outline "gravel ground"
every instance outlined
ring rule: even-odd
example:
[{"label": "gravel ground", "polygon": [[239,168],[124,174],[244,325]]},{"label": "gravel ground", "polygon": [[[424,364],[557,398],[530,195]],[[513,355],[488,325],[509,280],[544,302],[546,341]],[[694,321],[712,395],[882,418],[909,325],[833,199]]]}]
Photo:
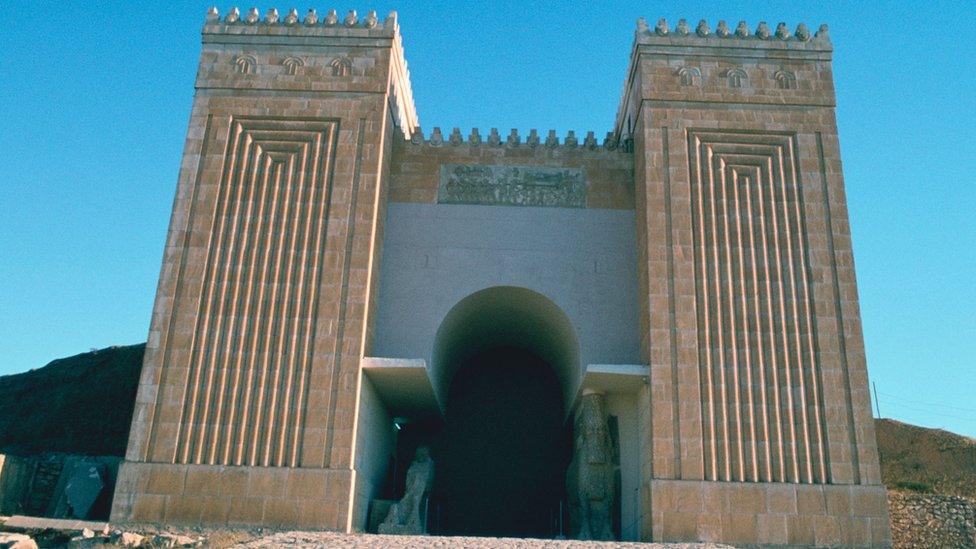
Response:
[{"label": "gravel ground", "polygon": [[499,548],[512,549],[583,549],[637,548],[648,549],[652,548],[671,549],[711,549],[728,548],[732,546],[712,544],[675,544],[620,542],[589,542],[569,540],[468,537],[429,536],[401,536],[365,534],[344,534],[328,532],[310,532],[292,531],[272,534],[234,546],[241,549],[258,549],[284,547],[372,548],[419,549],[457,547],[477,549]]}]

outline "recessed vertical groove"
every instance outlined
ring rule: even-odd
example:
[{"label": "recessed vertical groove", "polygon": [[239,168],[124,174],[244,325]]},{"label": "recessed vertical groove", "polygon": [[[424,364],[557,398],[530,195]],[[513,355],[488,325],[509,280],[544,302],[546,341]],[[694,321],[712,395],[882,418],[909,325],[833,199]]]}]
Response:
[{"label": "recessed vertical groove", "polygon": [[222,314],[229,320],[220,347],[224,352],[219,365],[215,366],[220,372],[219,380],[212,389],[214,404],[207,417],[206,457],[201,463],[212,464],[216,463],[216,457],[222,425],[220,419],[226,392],[227,377],[234,358],[233,346],[239,332],[238,324],[244,324],[238,315],[238,308],[248,288],[243,280],[252,246],[250,240],[254,237],[253,222],[253,209],[256,201],[255,196],[267,183],[268,172],[271,161],[266,155],[262,160],[255,164],[255,169],[250,178],[250,183],[246,188],[248,192],[246,198],[242,198],[244,208],[239,233],[243,236],[236,242],[238,246],[233,261],[228,263],[228,270],[232,273],[229,281],[224,284],[231,295],[224,302],[226,313]]},{"label": "recessed vertical groove", "polygon": [[[203,291],[206,295],[202,297],[200,309],[194,329],[195,341],[200,339],[209,331],[210,313],[216,283],[213,279],[213,270],[216,264],[215,257],[223,251],[224,232],[227,219],[227,210],[230,204],[229,196],[235,187],[227,184],[221,191],[225,193],[222,199],[219,194],[211,231],[217,242],[212,241],[208,254],[208,260],[203,283]],[[189,463],[191,458],[191,441],[195,431],[196,409],[194,405],[198,400],[203,370],[198,363],[198,347],[194,344],[193,348],[195,352],[191,354],[188,382],[188,391],[187,405],[181,423],[185,426],[180,432],[176,461]],[[240,126],[232,123],[229,130],[233,133],[233,139],[229,139],[228,151],[225,157],[224,177],[226,177],[230,166],[236,164],[237,155],[242,133]],[[192,225],[187,231],[192,232]]]},{"label": "recessed vertical groove", "polygon": [[[322,197],[316,202],[319,204],[318,223],[315,229],[312,249],[315,253],[311,271],[310,284],[311,303],[317,303],[320,285],[319,281],[325,254],[324,240],[326,236],[325,230],[331,203],[331,186],[327,186],[321,189]],[[305,352],[309,357],[301,376],[299,400],[303,403],[307,403],[308,386],[307,381],[310,374],[311,362],[317,323],[314,314],[310,314],[307,322],[305,342]],[[294,423],[293,444],[294,451],[292,466],[297,466],[299,457],[302,453],[301,434],[304,428],[305,405],[299,407]],[[313,181],[318,181],[320,177],[326,177],[326,173],[330,171],[332,164],[324,162],[320,164],[312,163],[311,168]],[[322,157],[323,146],[332,146],[331,140],[325,143],[324,138],[319,138],[314,143],[313,159]]]},{"label": "recessed vertical groove", "polygon": [[754,314],[755,324],[757,372],[759,379],[760,402],[762,411],[761,416],[763,435],[762,439],[765,445],[763,454],[764,460],[764,474],[756,478],[762,481],[773,481],[772,450],[772,442],[769,425],[767,394],[766,368],[764,359],[763,330],[761,319],[762,291],[759,284],[758,274],[760,262],[756,259],[756,227],[754,226],[755,212],[752,201],[754,187],[759,188],[755,183],[759,179],[754,176],[745,178],[746,196],[746,210],[748,214],[748,225],[750,260],[752,276],[752,290],[754,294]]},{"label": "recessed vertical groove", "polygon": [[787,250],[790,282],[791,313],[795,327],[792,331],[796,353],[797,374],[796,379],[799,389],[803,449],[802,478],[808,483],[813,482],[813,469],[811,461],[809,422],[808,414],[806,382],[803,368],[804,362],[801,357],[803,353],[801,320],[799,310],[798,282],[794,266],[796,262],[795,251],[793,243],[796,231],[793,227],[797,220],[791,217],[789,205],[791,201],[795,201],[795,178],[791,175],[788,179],[781,148],[778,155],[781,187],[783,195],[782,203],[784,224],[786,235]]},{"label": "recessed vertical groove", "polygon": [[[699,347],[699,362],[704,364],[701,386],[703,398],[707,401],[702,408],[703,440],[703,449],[708,459],[704,476],[705,480],[717,480],[716,420],[712,355],[712,334],[710,316],[710,296],[707,290],[709,269],[707,261],[705,226],[704,186],[701,170],[692,170],[694,179],[692,183],[693,213],[693,233],[698,241],[696,245],[696,290],[697,298],[702,304],[698,309],[699,325],[703,327],[702,334],[705,344]],[[701,166],[701,141],[696,138],[689,138],[694,147],[689,147],[689,159],[694,159],[693,166]]]},{"label": "recessed vertical groove", "polygon": [[716,212],[717,208],[716,190],[714,183],[712,153],[709,149],[707,153],[707,167],[709,171],[709,179],[712,183],[709,187],[709,201],[712,243],[712,272],[716,304],[715,310],[716,324],[716,332],[718,344],[716,351],[718,359],[716,365],[718,370],[722,435],[722,444],[721,461],[723,478],[731,478],[730,430],[726,373],[727,366],[725,352],[725,328],[722,315],[724,310],[722,295],[720,247],[718,243],[720,231]]},{"label": "recessed vertical groove", "polygon": [[[748,305],[747,301],[750,294],[747,287],[745,248],[742,227],[742,202],[739,192],[740,185],[737,171],[732,171],[733,198],[735,206],[736,234],[736,240],[738,253],[739,295],[742,323],[744,364],[746,375],[746,399],[748,403],[749,447],[749,476],[743,475],[742,480],[759,481],[754,401],[753,397],[752,364],[750,348],[750,335],[752,331],[749,325]],[[748,186],[748,178],[743,181]]]},{"label": "recessed vertical groove", "polygon": [[[290,313],[286,316],[291,322],[289,348],[283,395],[280,403],[281,411],[280,427],[277,434],[275,458],[274,463],[279,466],[284,465],[289,459],[286,443],[289,428],[293,414],[293,395],[296,369],[299,351],[298,343],[302,336],[300,331],[302,317],[301,310],[304,304],[297,296],[304,295],[303,289],[304,269],[297,269],[292,266],[296,263],[290,263],[287,271],[290,275],[289,286],[295,290],[296,298],[290,301]],[[312,202],[314,195],[314,187],[305,184],[305,179],[301,178],[298,183],[300,200],[299,207],[292,230],[296,244],[293,248],[299,251],[292,253],[292,261],[302,265],[306,264],[308,252],[307,227],[310,222],[309,216],[312,210]]]},{"label": "recessed vertical groove", "polygon": [[275,256],[272,277],[274,282],[269,302],[271,329],[266,333],[264,345],[265,351],[263,358],[261,381],[255,388],[257,395],[254,410],[254,428],[252,433],[249,463],[267,466],[267,447],[263,443],[273,421],[273,403],[270,407],[265,403],[273,400],[276,396],[274,392],[278,384],[277,373],[278,361],[281,351],[282,338],[274,336],[280,333],[283,316],[281,305],[284,300],[280,296],[284,294],[282,280],[282,264],[288,251],[287,232],[284,228],[294,203],[292,199],[294,187],[290,185],[285,185],[283,191],[281,222],[275,226],[276,234]]},{"label": "recessed vertical groove", "polygon": [[[164,365],[159,381],[160,390],[156,396],[150,430],[146,446],[146,453],[143,457],[148,460],[154,460],[157,451],[158,429],[161,421],[161,408],[164,403],[163,388],[169,386],[170,368],[166,368],[173,350],[169,340],[175,332],[179,313],[179,297],[184,292],[185,276],[194,221],[201,188],[201,180],[206,159],[211,146],[212,138],[213,114],[207,114],[200,154],[200,159],[191,194],[187,199],[189,203],[186,224],[183,228],[182,247],[174,293],[175,299],[166,331],[166,338],[163,342],[161,364]],[[183,420],[177,423],[176,444],[167,460],[175,462],[181,459],[179,442],[183,436]],[[234,133],[234,140],[238,140],[239,132],[234,132],[235,126],[231,125],[228,131],[228,142],[232,141],[229,134]],[[196,325],[199,321],[199,314],[191,334],[191,349],[197,334]],[[179,199],[178,195],[174,200],[174,215]],[[186,392],[183,398],[186,403]],[[190,375],[186,377],[189,382]]]},{"label": "recessed vertical groove", "polygon": [[[246,364],[247,374],[242,391],[240,408],[237,415],[231,414],[230,424],[246,427],[231,430],[233,434],[233,443],[228,445],[228,454],[223,462],[235,465],[243,464],[247,427],[253,424],[250,410],[252,394],[256,393],[260,384],[255,387],[256,372],[267,348],[261,345],[261,335],[268,332],[265,298],[267,288],[272,285],[275,278],[269,271],[276,233],[277,220],[279,215],[279,197],[284,191],[277,179],[269,194],[268,217],[265,233],[266,237],[260,248],[261,252],[260,272],[266,276],[258,288],[252,329],[248,347],[251,351]],[[233,445],[233,456],[228,456]]]},{"label": "recessed vertical groove", "polygon": [[298,236],[297,227],[304,212],[305,198],[304,178],[299,178],[297,185],[288,185],[295,190],[296,199],[289,204],[294,207],[294,214],[289,217],[290,222],[286,231],[285,249],[287,256],[281,281],[284,287],[280,314],[275,316],[280,319],[283,325],[282,332],[288,336],[280,338],[269,402],[269,414],[265,431],[263,464],[278,467],[281,463],[280,446],[276,444],[280,437],[280,431],[287,420],[285,416],[290,390],[290,378],[292,371],[294,356],[294,323],[292,319],[296,317],[296,304],[298,291],[294,283],[296,267],[296,248],[302,244],[297,241]]},{"label": "recessed vertical groove", "polygon": [[[243,285],[244,293],[239,299],[243,301],[241,313],[242,321],[241,330],[234,333],[235,345],[231,356],[235,358],[229,362],[228,367],[233,366],[234,372],[227,395],[228,400],[226,413],[222,416],[219,406],[216,415],[218,425],[227,427],[220,432],[214,432],[215,442],[220,456],[216,461],[228,464],[230,457],[231,439],[235,431],[235,413],[246,349],[245,343],[256,322],[250,318],[254,286],[263,287],[265,282],[263,274],[257,270],[259,251],[267,247],[264,240],[269,228],[265,225],[265,209],[270,185],[268,183],[269,173],[266,169],[262,179],[259,199],[256,201],[257,209],[253,232],[255,243],[248,251],[248,257],[241,265],[247,265],[246,281]],[[248,217],[252,218],[249,211]]]},{"label": "recessed vertical groove", "polygon": [[674,284],[674,242],[672,230],[672,210],[669,139],[667,127],[662,127],[663,170],[666,231],[667,282],[669,311],[668,324],[670,355],[672,398],[672,428],[674,452],[674,478],[682,479],[682,463],[680,406],[678,381],[678,360],[675,293]]},{"label": "recessed vertical groove", "polygon": [[814,483],[827,482],[827,460],[823,440],[823,418],[815,328],[801,186],[793,134],[704,130],[688,130],[696,292],[698,307],[703,449],[710,453],[705,478],[724,481]]},{"label": "recessed vertical groove", "polygon": [[[824,209],[826,223],[828,251],[830,259],[834,298],[837,337],[839,342],[841,363],[843,373],[845,402],[852,403],[852,390],[850,382],[849,363],[846,346],[846,328],[844,320],[840,290],[840,284],[832,223],[832,215],[822,133],[816,133]],[[847,406],[847,428],[849,443],[853,484],[861,484],[861,479],[857,440],[853,410],[853,406]]]},{"label": "recessed vertical groove", "polygon": [[236,257],[237,240],[232,237],[237,233],[240,220],[240,207],[249,188],[247,172],[253,169],[253,163],[247,164],[251,157],[247,154],[244,158],[245,163],[238,175],[237,185],[228,205],[232,211],[230,223],[222,237],[221,255],[218,259],[216,272],[222,273],[213,284],[219,288],[212,302],[208,304],[207,315],[214,317],[214,324],[209,326],[205,336],[210,344],[202,348],[205,374],[200,392],[201,397],[198,405],[197,414],[199,421],[200,432],[193,444],[194,451],[190,462],[198,464],[203,463],[206,439],[209,433],[208,424],[210,403],[220,358],[219,354],[225,335],[223,326],[226,315],[228,281],[231,276],[233,262],[230,258]]},{"label": "recessed vertical groove", "polygon": [[335,435],[335,420],[339,390],[340,370],[345,332],[345,314],[347,306],[348,286],[356,217],[356,209],[361,178],[363,149],[365,137],[366,118],[361,118],[358,122],[357,140],[353,178],[350,192],[345,241],[340,285],[339,308],[337,331],[330,386],[329,417],[327,427],[325,454],[326,463],[332,467],[332,452]]},{"label": "recessed vertical groove", "polygon": [[317,306],[322,250],[327,223],[329,188],[328,173],[320,167],[331,163],[335,148],[334,120],[290,119],[232,119],[217,197],[192,348],[176,456],[182,463],[282,466],[297,466],[303,410],[307,399],[307,378],[312,358],[311,340]]},{"label": "recessed vertical groove", "polygon": [[[284,442],[292,440],[293,430],[299,402],[294,379],[300,375],[295,370],[305,371],[301,365],[307,350],[304,344],[306,337],[306,321],[309,317],[306,299],[296,303],[297,312],[294,319],[293,331],[295,340],[295,363],[289,370],[289,381],[287,385],[287,403],[284,407],[286,420],[279,434],[279,466],[295,466],[296,450],[295,445]],[[309,248],[309,233],[314,223],[315,206],[319,200],[316,187],[311,184],[306,186],[308,195],[304,201],[307,205],[301,220],[300,244],[301,256],[299,263],[309,267],[295,272],[296,280],[295,285],[300,295],[311,296],[311,290],[307,285],[306,273],[312,268],[310,254],[316,251]],[[295,181],[290,177],[286,180],[286,185],[295,185]],[[302,148],[308,148],[307,143]]]},{"label": "recessed vertical groove", "polygon": [[778,473],[776,479],[784,483],[787,479],[787,473],[781,399],[780,394],[779,366],[775,349],[774,302],[773,283],[772,285],[773,272],[769,265],[770,251],[768,239],[768,228],[766,222],[767,217],[765,204],[766,200],[762,189],[764,181],[761,170],[757,168],[757,193],[759,204],[759,211],[760,227],[762,237],[763,261],[765,280],[765,294],[766,298],[770,352],[770,372],[772,379],[771,391],[774,399],[777,437]]},{"label": "recessed vertical groove", "polygon": [[297,307],[296,298],[292,295],[299,293],[295,283],[296,250],[301,249],[302,244],[299,240],[298,226],[303,214],[305,200],[303,187],[300,182],[296,187],[295,213],[291,218],[291,222],[287,231],[286,250],[288,254],[285,263],[283,282],[284,291],[281,317],[285,326],[284,331],[290,336],[281,340],[281,351],[277,357],[276,380],[274,387],[278,388],[273,395],[270,407],[269,424],[275,427],[265,432],[266,464],[273,466],[281,465],[283,448],[280,442],[282,426],[287,425],[287,410],[291,387],[292,361],[295,353],[294,346],[294,319],[297,315]]},{"label": "recessed vertical groove", "polygon": [[[205,376],[205,370],[201,364],[204,360],[203,351],[196,341],[209,339],[213,317],[212,312],[218,283],[215,279],[215,273],[226,250],[225,244],[229,209],[233,201],[238,185],[223,185],[223,199],[218,194],[218,203],[215,213],[214,228],[212,232],[216,238],[216,242],[211,242],[204,280],[204,291],[206,295],[202,298],[197,324],[195,328],[195,341],[191,358],[188,381],[191,385],[182,422],[185,426],[181,431],[183,438],[179,445],[182,449],[177,460],[188,464],[194,462],[193,443],[197,425],[197,406]],[[231,124],[234,132],[233,148],[229,148],[224,169],[224,179],[234,177],[233,170],[239,156],[239,148],[246,147],[250,141],[238,124]]]},{"label": "recessed vertical groove", "polygon": [[729,325],[730,343],[730,363],[732,375],[732,384],[730,388],[733,398],[735,425],[735,436],[732,440],[734,462],[730,464],[730,469],[734,469],[736,473],[729,477],[738,480],[745,480],[744,437],[742,420],[741,383],[739,376],[740,367],[739,362],[738,327],[736,309],[733,268],[735,261],[731,230],[729,220],[729,185],[724,160],[720,159],[718,167],[719,179],[722,195],[721,199],[722,209],[725,256],[724,262],[726,282]]},{"label": "recessed vertical groove", "polygon": [[[777,208],[771,211],[772,231],[776,269],[776,290],[779,314],[779,333],[783,360],[784,386],[786,396],[789,437],[788,446],[790,453],[790,474],[788,478],[790,482],[799,482],[799,466],[797,462],[798,450],[797,446],[795,410],[793,390],[792,361],[790,355],[790,331],[787,323],[786,308],[786,293],[783,269],[782,246],[780,239],[782,232]],[[767,163],[766,169],[770,175],[770,205],[775,206],[779,201],[776,192],[775,173],[771,158]]]},{"label": "recessed vertical groove", "polygon": [[[813,312],[811,284],[809,275],[800,277],[802,284],[802,300],[807,327],[807,343],[810,360],[809,376],[815,415],[814,421],[817,450],[816,456],[817,460],[818,476],[815,481],[827,483],[829,479],[826,466],[827,458],[825,451],[824,428],[824,414],[819,375],[819,371],[814,367],[819,361],[819,352],[816,337],[817,332],[815,316]],[[798,235],[807,235],[804,213],[803,186],[799,170],[795,162],[795,139],[791,139],[788,143],[791,153],[788,157],[790,161],[792,171],[795,175],[796,197],[794,204],[795,216],[798,221]],[[804,265],[809,263],[807,246],[804,238],[798,238],[798,248]]]}]

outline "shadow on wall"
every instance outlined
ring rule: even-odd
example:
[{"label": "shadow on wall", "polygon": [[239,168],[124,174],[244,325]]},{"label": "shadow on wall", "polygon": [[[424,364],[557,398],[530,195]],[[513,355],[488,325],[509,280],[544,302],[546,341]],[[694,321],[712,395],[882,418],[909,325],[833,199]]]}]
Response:
[{"label": "shadow on wall", "polygon": [[0,454],[0,515],[22,515],[58,518],[95,519],[108,520],[119,464],[123,458],[112,456],[95,457],[58,454],[46,454],[38,456],[22,457]]},{"label": "shadow on wall", "polygon": [[487,350],[504,347],[523,349],[533,353],[552,367],[561,386],[565,411],[572,405],[581,378],[580,349],[576,332],[568,316],[551,300],[538,292],[515,286],[496,286],[476,292],[459,301],[448,313],[442,322],[435,338],[430,369],[434,389],[441,402],[446,402],[452,381],[460,366]]}]

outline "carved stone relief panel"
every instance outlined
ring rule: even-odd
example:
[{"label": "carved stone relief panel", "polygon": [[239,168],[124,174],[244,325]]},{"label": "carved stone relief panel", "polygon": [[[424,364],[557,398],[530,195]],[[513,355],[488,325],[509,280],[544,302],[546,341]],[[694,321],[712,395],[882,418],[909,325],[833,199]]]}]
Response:
[{"label": "carved stone relief panel", "polygon": [[446,164],[441,166],[437,203],[456,204],[506,205],[582,208],[586,206],[586,175],[581,169],[502,165],[498,166]]}]

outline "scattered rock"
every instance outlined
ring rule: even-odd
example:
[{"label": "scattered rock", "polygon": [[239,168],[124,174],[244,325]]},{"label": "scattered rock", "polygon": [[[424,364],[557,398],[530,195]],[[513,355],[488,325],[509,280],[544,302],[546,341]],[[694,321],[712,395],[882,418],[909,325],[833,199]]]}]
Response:
[{"label": "scattered rock", "polygon": [[957,496],[890,491],[888,495],[893,544],[895,548],[924,547],[945,547],[976,548],[976,500]]},{"label": "scattered rock", "polygon": [[175,540],[171,537],[167,535],[155,535],[150,538],[148,544],[150,547],[164,549],[175,547]]},{"label": "scattered rock", "polygon": [[140,547],[142,544],[145,537],[139,534],[131,532],[118,532],[117,535],[113,535],[111,539],[114,544],[126,547]]},{"label": "scattered rock", "polygon": [[94,537],[74,536],[66,545],[66,549],[92,549],[105,547],[109,543],[108,539],[100,536],[98,537]]},{"label": "scattered rock", "polygon": [[163,533],[154,535],[149,542],[149,545],[154,548],[191,547],[198,545],[198,541],[192,537],[183,535],[167,533]]},{"label": "scattered rock", "polygon": [[80,533],[86,528],[98,533],[107,535],[109,531],[108,523],[103,522],[83,521],[79,520],[59,519],[55,519],[39,517],[32,517],[16,515],[8,518],[4,525],[5,529],[34,530],[51,530],[75,533]]},{"label": "scattered rock", "polygon": [[11,533],[0,533],[0,549],[38,549],[38,546],[34,540],[29,536],[25,534]]}]

